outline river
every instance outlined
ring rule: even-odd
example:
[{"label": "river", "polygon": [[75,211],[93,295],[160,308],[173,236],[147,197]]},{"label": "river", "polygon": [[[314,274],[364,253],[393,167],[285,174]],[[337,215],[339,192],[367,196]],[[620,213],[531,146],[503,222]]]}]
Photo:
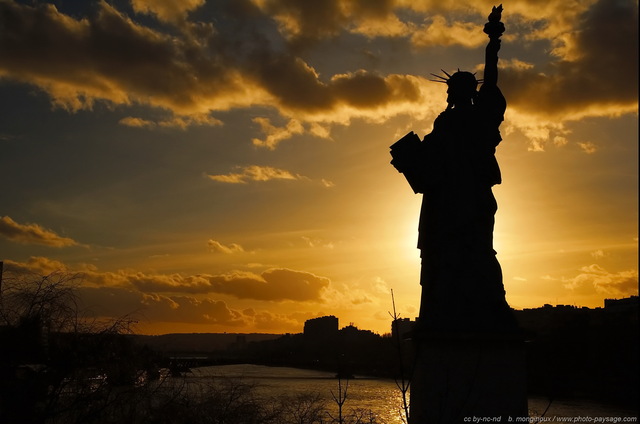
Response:
[{"label": "river", "polygon": [[[256,386],[256,394],[265,399],[276,398],[282,396],[294,396],[306,393],[317,394],[327,402],[329,412],[335,415],[337,408],[331,394],[338,395],[338,382],[333,373],[328,372],[282,367],[273,367],[244,364],[194,368],[188,375],[189,379],[197,380],[201,379],[209,381],[217,378],[236,379]],[[356,410],[369,410],[377,416],[379,422],[390,424],[401,424],[402,398],[401,393],[394,380],[358,376],[348,381],[347,399],[344,405],[344,411],[349,412]],[[533,422],[559,423],[568,417],[574,418],[576,422],[629,422],[628,417],[637,417],[637,411],[583,400],[555,400],[550,403],[548,399],[532,396],[529,400],[529,412]],[[342,379],[342,388],[345,389],[346,381]],[[578,421],[578,417],[585,418]],[[605,421],[608,416],[611,420]]]}]

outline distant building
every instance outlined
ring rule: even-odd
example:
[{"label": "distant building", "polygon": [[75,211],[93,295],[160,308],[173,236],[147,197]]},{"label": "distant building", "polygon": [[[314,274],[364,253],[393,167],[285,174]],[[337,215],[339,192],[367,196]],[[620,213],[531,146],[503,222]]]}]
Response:
[{"label": "distant building", "polygon": [[338,334],[339,322],[337,317],[332,315],[330,316],[325,316],[312,319],[305,321],[304,328],[304,336],[307,337],[317,339],[332,337],[336,336]]},{"label": "distant building", "polygon": [[247,345],[247,339],[245,334],[238,334],[235,341],[229,345],[227,349],[230,350],[239,350],[245,348]]},{"label": "distant building", "polygon": [[638,295],[620,299],[605,299],[604,304],[604,314],[610,318],[608,319],[614,319],[622,325],[629,326],[637,326],[640,316],[640,307],[639,298]]},{"label": "distant building", "polygon": [[637,325],[640,307],[637,295],[620,299],[604,299],[604,307],[590,308],[582,306],[564,305],[554,305],[546,304],[541,307],[514,311],[517,320],[522,328],[542,333],[556,330],[562,327],[567,328],[573,327],[578,328],[599,328],[609,326],[618,326]]},{"label": "distant building", "polygon": [[392,322],[391,329],[391,333],[394,340],[399,334],[400,339],[406,338],[408,334],[412,331],[415,324],[415,322],[408,318],[398,318]]},{"label": "distant building", "polygon": [[638,296],[630,296],[630,297],[619,299],[605,299],[604,304],[605,310],[623,310],[636,309],[640,306]]}]

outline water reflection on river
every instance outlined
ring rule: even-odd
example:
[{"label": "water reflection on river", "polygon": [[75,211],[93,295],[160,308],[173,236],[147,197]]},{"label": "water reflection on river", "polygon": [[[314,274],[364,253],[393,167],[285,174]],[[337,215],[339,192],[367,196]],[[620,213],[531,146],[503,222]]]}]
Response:
[{"label": "water reflection on river", "polygon": [[[327,409],[335,416],[337,408],[331,397],[331,392],[338,396],[338,381],[333,373],[328,372],[281,367],[271,367],[243,364],[194,368],[191,374],[192,378],[222,377],[242,380],[256,385],[256,393],[266,399],[283,396],[307,393],[317,393],[327,401]],[[348,381],[348,397],[344,406],[346,413],[356,409],[370,410],[378,416],[381,422],[391,424],[402,423],[400,412],[402,405],[402,399],[401,394],[393,380],[355,376],[357,377]],[[342,379],[343,389],[346,382]]]},{"label": "water reflection on river", "polygon": [[[327,401],[328,409],[335,416],[336,406],[331,397],[331,392],[338,395],[338,382],[333,373],[328,372],[281,367],[272,367],[243,364],[194,368],[187,378],[200,379],[207,379],[219,377],[234,379],[240,379],[244,382],[256,385],[256,394],[266,399],[284,396],[293,396],[305,393],[317,393]],[[356,409],[370,410],[378,416],[381,422],[388,424],[401,423],[402,398],[394,380],[356,376],[356,379],[349,380],[348,397],[344,407],[347,412]],[[550,405],[547,399],[534,397],[529,399],[530,417],[539,417],[550,406],[545,415],[545,422],[556,423],[555,417],[625,417],[636,416],[638,412],[585,401],[555,401]]]}]

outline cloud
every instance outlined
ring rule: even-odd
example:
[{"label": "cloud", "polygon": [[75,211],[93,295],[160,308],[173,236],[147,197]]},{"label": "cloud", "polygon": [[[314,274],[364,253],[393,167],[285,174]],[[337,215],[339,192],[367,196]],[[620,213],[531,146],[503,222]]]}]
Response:
[{"label": "cloud", "polygon": [[119,124],[130,127],[152,129],[159,128],[176,128],[184,130],[191,126],[202,125],[212,126],[217,125],[223,125],[222,121],[219,120],[212,117],[207,114],[193,114],[195,115],[183,116],[173,116],[167,119],[157,121],[153,121],[136,117],[128,117],[122,118],[119,122]]},{"label": "cloud", "polygon": [[[573,29],[565,34],[565,45],[571,45],[570,49],[544,67],[522,68],[510,67],[501,71],[500,82],[511,108],[516,109],[519,116],[513,122],[522,126],[525,115],[538,122],[537,128],[554,130],[563,129],[563,122],[595,116],[618,116],[625,113],[637,113],[638,69],[638,37],[637,2],[626,0],[611,2],[600,0],[592,4],[590,8],[576,17]],[[591,154],[594,146],[587,144],[581,147]]]},{"label": "cloud", "polygon": [[[96,13],[79,19],[60,13],[53,4],[28,5],[0,0],[0,17],[3,30],[0,34],[0,76],[37,86],[49,94],[54,105],[72,111],[92,108],[97,100],[119,105],[141,104],[169,111],[175,117],[156,123],[146,118],[126,117],[120,124],[148,128],[167,126],[217,125],[221,122],[210,116],[211,112],[256,106],[276,107],[283,116],[295,117],[286,128],[274,130],[265,120],[257,119],[267,136],[264,140],[255,139],[257,144],[273,147],[283,138],[299,132],[301,119],[309,121],[307,130],[314,134],[327,133],[321,122],[348,122],[353,116],[366,115],[377,117],[381,108],[410,110],[405,103],[419,104],[421,80],[401,75],[379,76],[360,71],[352,74],[342,74],[323,81],[312,66],[291,52],[274,47],[269,35],[260,31],[270,20],[245,3],[243,7],[216,9],[222,19],[228,18],[233,25],[214,28],[211,23],[197,22],[180,30],[164,32],[136,22],[106,2],[98,2]],[[178,7],[179,2],[136,1],[133,8],[139,12],[151,12],[161,17]],[[192,1],[182,6],[181,12],[194,9],[202,2]]]},{"label": "cloud", "polygon": [[172,22],[184,19],[187,13],[199,7],[204,4],[205,0],[131,0],[132,7],[136,13],[148,13],[153,14],[163,21]]},{"label": "cloud", "polygon": [[211,292],[228,294],[238,298],[274,301],[290,300],[299,301],[320,301],[322,293],[331,284],[329,279],[311,273],[286,269],[269,269],[258,275],[251,273],[234,273],[218,276],[212,276],[208,278],[211,285]]},{"label": "cloud", "polygon": [[207,244],[210,248],[212,252],[219,253],[227,254],[240,253],[245,251],[239,244],[233,243],[227,246],[217,241],[210,239]]},{"label": "cloud", "polygon": [[4,216],[0,218],[0,234],[10,240],[18,243],[27,244],[34,244],[55,247],[65,247],[79,245],[73,239],[60,236],[53,231],[45,229],[37,224],[20,224],[16,222],[8,216]]},{"label": "cloud", "polygon": [[267,311],[257,311],[252,308],[249,308],[242,311],[244,318],[252,322],[252,327],[259,330],[270,330],[277,327],[278,331],[299,332],[301,329],[305,320],[312,318],[312,314],[305,314],[301,317],[296,314],[286,314],[274,313]]},{"label": "cloud", "polygon": [[295,175],[286,170],[265,166],[252,165],[247,167],[242,168],[240,173],[233,173],[221,175],[207,175],[207,177],[215,181],[234,184],[243,184],[249,181],[256,181],[263,182],[273,180],[293,180],[308,179],[300,175]]},{"label": "cloud", "polygon": [[369,296],[365,294],[359,297],[352,297],[350,302],[354,305],[369,304],[374,303],[370,296]]},{"label": "cloud", "polygon": [[372,17],[381,20],[387,19],[392,13],[393,1],[377,1],[367,2],[332,0],[320,2],[299,2],[288,0],[252,0],[263,12],[273,17],[278,24],[278,28],[285,37],[289,38],[308,39],[312,40],[337,36],[340,32],[353,30],[364,21]]},{"label": "cloud", "polygon": [[80,305],[87,309],[88,313],[100,317],[117,317],[128,316],[145,320],[196,323],[219,324],[227,326],[240,326],[248,324],[241,312],[230,308],[224,301],[209,299],[199,299],[188,296],[167,296],[155,294],[146,294],[134,290],[118,287],[97,287],[86,286],[76,289]]},{"label": "cloud", "polygon": [[[391,37],[395,38],[407,36],[413,32],[414,28],[411,24],[400,20],[395,14],[389,14],[385,16],[370,17],[367,19],[363,19],[355,22],[355,28],[351,31],[357,34],[361,34],[368,38],[383,37]],[[369,2],[372,4],[375,2]]]},{"label": "cloud", "polygon": [[47,275],[58,272],[65,272],[69,271],[66,265],[61,262],[44,257],[31,257],[25,262],[17,262],[9,260],[5,260],[4,263],[7,271],[17,274],[30,274]]},{"label": "cloud", "polygon": [[305,245],[311,248],[324,248],[331,249],[335,248],[335,243],[331,241],[327,241],[322,239],[307,237],[308,236],[303,236],[301,237],[305,244]]},{"label": "cloud", "polygon": [[0,75],[39,86],[51,96],[55,105],[71,111],[91,108],[97,99],[117,104],[141,103],[170,110],[179,115],[206,113],[210,111],[229,108],[231,103],[242,102],[242,93],[252,84],[245,84],[235,70],[214,57],[207,60],[207,48],[202,44],[210,34],[200,34],[199,40],[187,35],[170,35],[136,23],[112,6],[102,1],[98,3],[97,13],[79,20],[62,14],[51,4],[39,4],[34,7],[0,0],[0,14],[3,30],[0,36],[0,49],[3,59],[0,69]]},{"label": "cloud", "polygon": [[598,149],[597,147],[594,143],[590,142],[579,142],[578,145],[585,153],[590,154],[596,153]]},{"label": "cloud", "polygon": [[[461,22],[448,23],[440,13],[455,12],[456,18],[460,18],[460,11],[466,12],[466,16],[479,8],[475,2],[450,3],[445,6],[439,1],[410,1],[398,0],[360,1],[328,0],[321,2],[302,2],[287,0],[253,0],[254,4],[275,20],[282,35],[296,45],[305,44],[327,38],[334,38],[344,33],[358,34],[370,39],[379,37],[408,38],[416,46],[459,44],[465,46],[478,46],[480,38],[487,39],[472,32],[473,28],[477,33],[478,23]],[[411,10],[418,19],[414,19],[406,10]],[[486,10],[480,10],[484,15]],[[475,18],[477,13],[471,13]]]},{"label": "cloud", "polygon": [[273,126],[268,118],[258,117],[253,119],[254,122],[259,124],[263,133],[267,137],[263,140],[256,138],[252,139],[253,145],[266,147],[272,150],[276,147],[279,142],[289,138],[296,134],[300,134],[304,132],[304,128],[298,120],[293,119],[289,121],[285,127],[277,127]]},{"label": "cloud", "polygon": [[608,296],[626,296],[638,294],[638,270],[632,270],[617,272],[610,272],[595,263],[594,264],[580,268],[581,273],[572,278],[563,278],[565,288],[582,293],[595,293],[604,294]]},{"label": "cloud", "polygon": [[479,30],[477,23],[467,22],[458,22],[450,23],[442,16],[435,15],[427,26],[416,31],[411,36],[411,40],[412,44],[418,47],[460,45],[469,48],[471,48],[486,44],[487,40],[486,34]]},{"label": "cloud", "polygon": [[325,179],[321,179],[320,182],[322,186],[326,188],[330,188],[335,187],[335,183],[334,183],[331,181]]},{"label": "cloud", "polygon": [[[455,2],[393,0],[304,2],[289,0],[240,0],[233,2],[206,2],[202,0],[132,0],[133,12],[151,14],[168,25],[128,16],[105,1],[98,1],[93,14],[80,18],[63,14],[52,4],[25,4],[0,0],[0,77],[37,86],[49,95],[53,104],[72,112],[91,108],[98,102],[129,106],[144,105],[172,116],[158,121],[140,117],[122,118],[120,124],[148,129],[222,124],[212,113],[252,107],[274,108],[288,123],[279,128],[263,117],[254,118],[265,136],[253,139],[253,143],[271,149],[287,138],[304,132],[329,139],[331,127],[358,119],[380,122],[403,113],[419,119],[436,114],[443,102],[432,100],[437,89],[420,75],[385,74],[353,68],[321,76],[306,52],[318,41],[349,36],[363,51],[371,46],[371,38],[390,38],[401,45],[425,48],[447,46],[476,47],[484,42],[481,30],[489,5],[468,0]],[[565,122],[591,116],[616,116],[637,111],[637,2],[631,0],[609,1],[555,1],[542,4],[528,0],[510,2],[505,13],[508,28],[504,38],[518,48],[540,40],[550,45],[547,63],[534,66],[515,56],[501,63],[500,83],[509,102],[506,126],[520,130],[532,139],[532,150],[544,150],[549,141],[566,139]]]},{"label": "cloud", "polygon": [[137,128],[154,128],[156,125],[156,123],[152,121],[140,118],[134,117],[125,117],[120,120],[119,123],[125,126]]},{"label": "cloud", "polygon": [[[249,299],[269,301],[323,301],[322,293],[331,285],[330,279],[303,271],[297,271],[284,268],[270,268],[259,275],[251,272],[236,271],[217,275],[200,274],[184,276],[180,274],[148,274],[143,272],[122,270],[115,272],[100,272],[91,268],[84,268],[82,272],[85,286],[103,287],[107,286],[139,291],[145,293],[170,293],[196,295],[201,295],[214,293],[230,295],[240,299]],[[40,264],[44,257],[33,263],[25,264],[15,264],[10,262],[14,268],[25,270],[31,268],[42,270],[42,266],[33,267]]]},{"label": "cloud", "polygon": [[42,257],[32,257],[26,262],[4,260],[6,273],[19,277],[23,274],[48,275],[57,272],[72,273],[81,277],[77,290],[79,305],[90,315],[98,317],[117,317],[128,316],[142,321],[199,323],[262,329],[299,331],[304,320],[311,315],[307,313],[284,314],[250,308],[242,310],[234,309],[223,300],[212,299],[204,296],[213,293],[230,295],[240,299],[248,299],[272,301],[323,301],[322,294],[331,283],[329,279],[308,272],[277,268],[268,269],[259,275],[247,272],[234,272],[221,275],[202,275],[182,276],[178,274],[149,274],[128,270],[113,272],[102,272],[92,265],[70,268],[60,262]]}]

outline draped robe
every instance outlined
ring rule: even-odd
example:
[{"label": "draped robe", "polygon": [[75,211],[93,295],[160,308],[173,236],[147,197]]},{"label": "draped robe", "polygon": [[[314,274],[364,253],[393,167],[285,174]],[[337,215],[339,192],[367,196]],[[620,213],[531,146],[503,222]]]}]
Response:
[{"label": "draped robe", "polygon": [[500,170],[495,157],[495,150],[501,139],[499,129],[507,103],[496,84],[484,84],[478,92],[473,104],[466,108],[450,108],[441,113],[434,122],[433,131],[423,139],[417,160],[422,180],[423,199],[419,225],[418,247],[421,251],[422,264],[421,277],[422,292],[420,322],[422,328],[450,331],[498,331],[514,327],[514,320],[505,298],[501,269],[493,245],[494,216],[498,206],[492,192],[492,186],[501,182]]}]

